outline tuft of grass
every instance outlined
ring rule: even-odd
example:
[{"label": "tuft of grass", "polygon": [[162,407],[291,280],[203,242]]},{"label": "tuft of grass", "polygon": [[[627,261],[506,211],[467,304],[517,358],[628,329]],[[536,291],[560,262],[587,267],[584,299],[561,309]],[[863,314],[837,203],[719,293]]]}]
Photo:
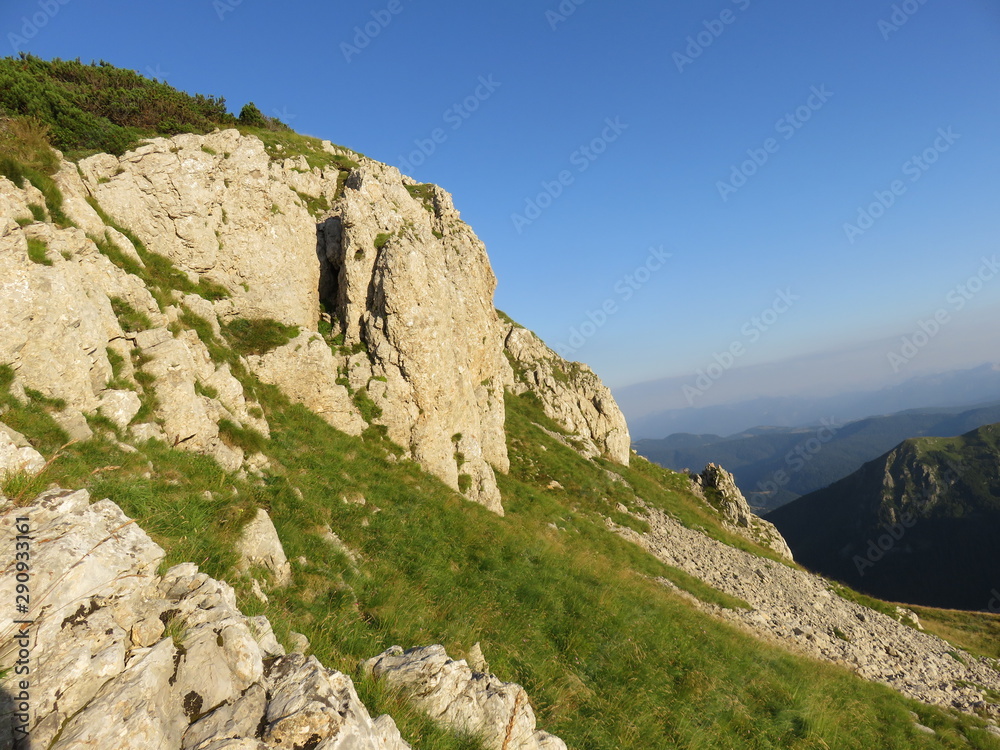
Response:
[{"label": "tuft of grass", "polygon": [[238,447],[249,453],[256,453],[263,452],[268,441],[260,432],[248,427],[243,427],[231,420],[224,418],[218,422],[219,434],[222,441],[231,447]]},{"label": "tuft of grass", "polygon": [[285,345],[298,336],[300,332],[299,327],[286,325],[271,319],[254,319],[238,318],[226,324],[223,328],[224,333],[230,344],[238,355],[261,355],[278,347]]},{"label": "tuft of grass", "polygon": [[303,204],[312,216],[318,217],[331,210],[330,203],[325,195],[314,197],[298,191],[295,191]]},{"label": "tuft of grass", "polygon": [[[18,187],[23,188],[29,183],[39,190],[44,196],[49,217],[57,226],[64,227],[74,226],[73,222],[62,211],[63,197],[61,192],[52,177],[41,167],[30,166],[17,160],[11,156],[0,153],[0,174],[6,177]],[[33,216],[37,216],[35,209],[31,209]]]},{"label": "tuft of grass", "polygon": [[118,297],[112,297],[110,300],[113,310],[123,330],[127,332],[134,332],[146,330],[152,328],[152,323],[147,314],[135,308],[125,299]]},{"label": "tuft of grass", "polygon": [[27,238],[27,250],[29,259],[34,263],[47,266],[52,266],[53,262],[48,258],[48,246],[44,241],[34,238]]},{"label": "tuft of grass", "polygon": [[28,205],[30,211],[35,222],[45,222],[47,219],[46,211],[42,206],[33,203]]},{"label": "tuft of grass", "polygon": [[405,185],[406,189],[410,196],[421,202],[425,209],[432,215],[436,215],[436,207],[434,185],[429,183],[414,185]]},{"label": "tuft of grass", "polygon": [[370,424],[382,416],[383,411],[371,398],[366,388],[362,388],[353,394],[353,400],[363,419]]},{"label": "tuft of grass", "polygon": [[378,233],[374,240],[374,245],[375,249],[379,250],[383,248],[389,241],[393,235],[386,233]]},{"label": "tuft of grass", "polygon": [[199,395],[213,399],[218,399],[219,393],[217,389],[200,381],[195,381],[195,392]]}]

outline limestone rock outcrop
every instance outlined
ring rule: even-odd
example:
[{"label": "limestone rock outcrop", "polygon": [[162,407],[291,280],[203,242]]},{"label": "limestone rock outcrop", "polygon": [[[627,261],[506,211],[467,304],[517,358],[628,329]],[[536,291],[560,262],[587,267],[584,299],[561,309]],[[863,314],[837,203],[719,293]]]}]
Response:
[{"label": "limestone rock outcrop", "polygon": [[233,295],[218,305],[247,318],[269,318],[315,330],[318,314],[318,270],[315,260],[315,223],[292,188],[272,176],[272,162],[260,139],[227,129],[206,136],[188,135],[154,139],[120,157],[100,154],[81,161],[79,167],[86,189],[115,221],[131,230],[151,250],[165,256],[194,278],[206,278],[228,289]]},{"label": "limestone rock outcrop", "polygon": [[271,518],[265,510],[260,508],[254,518],[242,530],[236,549],[240,555],[240,568],[245,572],[254,566],[260,566],[271,572],[278,586],[285,586],[291,580],[291,568]]},{"label": "limestone rock outcrop", "polygon": [[[58,228],[50,223],[31,222],[22,227],[11,218],[0,216],[0,362],[14,368],[17,390],[31,389],[64,405],[54,416],[73,439],[86,439],[93,435],[84,415],[100,414],[125,431],[141,411],[140,388],[135,379],[134,354],[142,370],[152,378],[148,395],[156,399],[156,417],[163,425],[158,434],[175,446],[213,456],[227,470],[238,471],[245,463],[244,451],[226,444],[217,427],[222,418],[268,435],[267,421],[250,413],[256,405],[246,400],[241,383],[231,375],[228,365],[214,364],[204,344],[192,330],[174,334],[166,327],[181,314],[181,306],[170,306],[164,312],[142,280],[114,264],[81,228]],[[92,230],[92,237],[112,241],[123,254],[126,246],[136,253],[128,239],[106,226],[80,194],[83,182],[64,164],[60,174],[67,210],[73,205],[73,217]],[[216,314],[208,301],[194,295],[177,298],[183,307],[196,309],[218,328]],[[11,204],[34,201],[31,185],[21,190],[2,177],[2,192]],[[125,330],[117,311],[128,311],[130,328],[145,320],[146,330]],[[33,242],[34,258],[28,250]]]},{"label": "limestone rock outcrop", "polygon": [[323,267],[322,299],[343,333],[345,347],[366,349],[367,361],[351,361],[361,372],[344,373],[364,388],[382,414],[375,420],[386,427],[390,438],[411,451],[414,458],[453,487],[497,512],[503,512],[494,472],[509,470],[504,431],[502,333],[492,299],[496,282],[482,243],[459,217],[448,194],[436,186],[418,186],[391,167],[367,161],[351,173],[334,215],[321,226],[318,249]]},{"label": "limestone rock outcrop", "polygon": [[[100,395],[113,375],[106,349],[111,341],[125,337],[103,288],[92,283],[92,276],[99,273],[115,277],[117,270],[79,230],[53,230],[47,235],[63,242],[63,250],[70,254],[70,261],[48,247],[47,258],[50,265],[34,262],[28,255],[29,234],[11,218],[0,216],[0,363],[12,366],[21,385],[35,390],[49,398],[65,401],[67,410],[78,414],[95,412],[100,402]],[[85,266],[96,266],[94,274],[86,273]]]},{"label": "limestone rock outcrop", "polygon": [[441,645],[405,650],[395,646],[362,664],[362,670],[408,697],[413,704],[436,721],[458,732],[481,738],[487,750],[565,750],[566,746],[561,739],[535,728],[535,716],[524,689],[513,683],[504,683],[493,675],[473,671],[464,660],[451,660]]},{"label": "limestone rock outcrop", "polygon": [[[156,414],[171,445],[212,456],[228,471],[236,471],[244,464],[245,454],[241,448],[227,444],[220,432],[220,420],[227,419],[241,426],[250,427],[267,437],[269,428],[265,418],[253,416],[249,410],[255,406],[246,400],[242,386],[231,373],[228,364],[215,364],[205,345],[193,331],[183,331],[175,336],[166,328],[154,328],[129,335],[130,339],[147,361],[140,368],[154,379],[152,386],[157,396]],[[214,396],[203,395],[209,388]]]},{"label": "limestone rock outcrop", "polygon": [[581,452],[587,456],[603,455],[623,465],[629,465],[631,442],[625,418],[609,390],[589,367],[580,363],[567,362],[548,347],[533,332],[514,324],[507,324],[505,335],[505,350],[510,363],[507,376],[507,386],[516,393],[532,392],[539,398],[546,414],[570,433],[584,441]]},{"label": "limestone rock outcrop", "polygon": [[0,422],[0,480],[13,474],[24,473],[33,475],[38,473],[45,467],[45,459],[26,441],[22,435]]},{"label": "limestone rock outcrop", "polygon": [[329,346],[318,334],[305,331],[286,345],[274,349],[262,355],[247,357],[250,369],[265,383],[278,386],[289,398],[305,406],[336,428],[351,435],[360,435],[367,425],[352,401],[346,386],[337,382],[338,362]]},{"label": "limestone rock outcrop", "polygon": [[[211,748],[285,749],[295,747],[351,747],[363,750],[407,748],[391,720],[375,723],[358,697],[350,678],[299,654],[285,655],[265,617],[247,618],[237,610],[234,589],[199,572],[194,564],[180,564],[159,577],[156,570],[165,553],[109,499],[91,504],[87,492],[54,490],[43,494],[25,508],[9,508],[0,514],[0,526],[6,540],[20,533],[31,536],[31,597],[29,611],[19,617],[10,606],[0,615],[0,668],[7,669],[23,658],[29,663],[31,709],[27,723],[13,717],[11,701],[0,704],[0,746],[9,747],[27,731],[30,750],[92,747],[110,750],[207,750]],[[15,602],[16,570],[12,564],[0,572],[0,594]],[[10,697],[18,695],[20,677],[11,669],[0,684]],[[32,621],[29,625],[15,624],[14,617]]]},{"label": "limestone rock outcrop", "polygon": [[733,475],[721,467],[714,464],[708,464],[701,474],[690,475],[694,492],[720,513],[727,526],[738,533],[772,550],[788,561],[794,560],[788,544],[774,525],[754,514],[735,481]]},{"label": "limestone rock outcrop", "polygon": [[[300,328],[293,341],[242,359],[248,370],[348,434],[362,435],[369,426],[381,430],[425,468],[470,499],[503,514],[495,472],[508,472],[504,388],[535,391],[549,416],[563,426],[581,452],[629,463],[628,428],[607,387],[584,365],[566,363],[529,332],[501,321],[492,303],[496,282],[484,247],[441,187],[416,183],[396,169],[324,143],[317,167],[304,156],[282,157],[282,148],[232,130],[152,139],[119,157],[101,153],[74,164],[64,161],[54,178],[63,195],[63,211],[77,226],[65,230],[34,219],[45,197],[29,185],[22,189],[0,177],[0,293],[0,360],[18,371],[18,385],[67,402],[60,420],[74,439],[92,434],[84,416],[100,412],[118,427],[212,456],[228,471],[259,467],[259,456],[247,456],[218,428],[222,420],[268,435],[268,427],[227,366],[213,361],[206,344],[183,320],[192,313],[209,326],[216,340],[234,319],[268,319]],[[145,285],[138,268],[161,264],[148,250],[169,260],[212,299]],[[142,407],[115,376],[111,361],[123,360],[121,377],[141,392],[133,377],[133,358],[157,400],[152,427],[131,425]],[[44,244],[45,260],[29,258],[27,240]]]}]

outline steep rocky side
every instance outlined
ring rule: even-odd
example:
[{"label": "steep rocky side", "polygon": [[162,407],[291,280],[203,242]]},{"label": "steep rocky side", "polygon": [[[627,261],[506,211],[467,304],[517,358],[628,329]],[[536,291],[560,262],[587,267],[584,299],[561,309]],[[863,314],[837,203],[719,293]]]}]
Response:
[{"label": "steep rocky side", "polygon": [[[0,208],[25,227],[9,222],[2,239],[18,252],[6,253],[0,337],[0,362],[14,365],[21,385],[67,402],[64,422],[74,440],[91,434],[85,417],[104,409],[126,428],[140,410],[136,373],[156,398],[154,423],[144,422],[138,433],[213,456],[229,470],[262,468],[260,456],[248,456],[219,431],[222,420],[268,435],[268,426],[226,365],[208,347],[233,323],[263,319],[298,328],[290,341],[245,355],[242,364],[343,431],[358,436],[371,426],[382,430],[427,469],[471,499],[501,514],[503,510],[495,473],[509,470],[504,427],[504,390],[535,392],[548,415],[572,435],[577,449],[627,464],[630,456],[628,429],[611,393],[587,367],[562,360],[528,331],[502,322],[492,304],[496,282],[483,244],[461,219],[449,194],[436,186],[419,184],[390,167],[323,143],[312,167],[305,156],[282,158],[283,149],[233,130],[153,139],[119,157],[102,154],[62,165],[55,178],[64,196],[64,212],[79,228],[61,229],[33,218],[30,204],[43,205],[44,197],[0,179]],[[29,259],[27,240],[46,244],[50,266]],[[177,272],[187,293],[178,293]],[[112,361],[124,361],[116,374]]]},{"label": "steep rocky side", "polygon": [[81,161],[78,167],[87,189],[107,214],[134,233],[149,249],[169,258],[181,269],[199,279],[203,277],[228,289],[232,296],[220,306],[224,315],[232,313],[251,318],[268,318],[314,330],[318,319],[318,269],[314,260],[315,224],[295,191],[282,178],[283,168],[272,163],[260,139],[242,136],[234,129],[205,136],[187,135],[155,139],[119,158],[105,153]]},{"label": "steep rocky side", "polygon": [[496,282],[482,243],[460,218],[448,194],[436,186],[416,184],[393,168],[366,160],[347,179],[343,196],[321,228],[319,248],[323,277],[321,296],[349,350],[360,350],[346,363],[345,376],[354,389],[364,390],[381,412],[378,422],[385,425],[392,440],[411,448],[415,458],[453,487],[461,488],[469,497],[498,512],[503,512],[493,470],[506,472],[509,467],[504,436],[503,364],[500,323],[492,303]]},{"label": "steep rocky side", "polygon": [[[8,670],[0,682],[7,699],[0,701],[0,746],[61,750],[91,746],[112,750],[288,750],[292,748],[356,748],[360,750],[407,750],[391,716],[372,717],[357,695],[351,678],[299,653],[286,654],[265,617],[246,618],[238,609],[233,588],[200,572],[194,564],[175,565],[162,575],[156,573],[165,553],[109,499],[91,504],[87,491],[50,490],[25,507],[0,509],[0,525],[5,539],[28,539],[30,606],[17,623],[11,607],[0,617],[0,670]],[[535,730],[533,714],[523,689],[486,675],[473,675],[463,663],[443,660],[452,679],[445,685],[432,674],[409,674],[407,685],[420,694],[434,694],[442,704],[463,709],[438,718],[457,731],[476,732],[492,749],[529,750],[566,748],[557,738]],[[13,603],[19,573],[12,564],[0,572],[0,592]],[[464,702],[484,686],[488,689],[479,704]],[[444,650],[438,646],[425,649],[435,654]],[[387,665],[386,654],[373,661]]]},{"label": "steep rocky side", "polygon": [[693,492],[719,511],[728,528],[776,552],[785,559],[792,560],[793,555],[786,542],[774,525],[754,514],[736,483],[733,475],[715,464],[708,464],[700,475],[691,474],[692,488]]},{"label": "steep rocky side", "polygon": [[504,351],[510,365],[507,371],[507,385],[516,395],[530,391],[538,397],[546,415],[572,434],[583,440],[581,451],[586,457],[605,456],[623,465],[629,465],[631,442],[625,418],[609,390],[592,370],[584,364],[566,361],[548,347],[531,331],[512,323],[505,325]]},{"label": "steep rocky side", "polygon": [[[347,433],[358,435],[369,425],[380,425],[423,466],[474,500],[502,513],[494,472],[508,470],[503,427],[503,365],[499,324],[492,302],[495,280],[482,244],[458,216],[447,193],[432,186],[417,186],[394,169],[360,157],[345,186],[340,167],[310,168],[305,158],[274,159],[259,139],[229,130],[208,135],[155,139],[119,158],[103,154],[82,161],[77,177],[67,168],[59,175],[69,210],[87,213],[86,195],[153,251],[167,257],[194,280],[204,279],[227,289],[229,297],[213,301],[211,319],[266,318],[301,327],[300,336],[282,347],[246,358],[251,370]],[[334,207],[320,223],[306,208],[308,201]],[[334,333],[319,334],[321,292]]]},{"label": "steep rocky side", "polygon": [[[176,304],[161,308],[141,279],[123,270],[106,256],[94,241],[110,242],[109,235],[95,231],[93,239],[77,227],[59,229],[50,223],[30,221],[31,192],[0,177],[0,192],[6,195],[11,216],[0,216],[0,364],[12,367],[15,376],[14,391],[22,394],[29,388],[60,407],[56,417],[72,440],[85,440],[93,434],[86,416],[104,415],[122,429],[129,429],[140,439],[159,437],[190,450],[213,456],[228,470],[239,470],[248,458],[242,449],[230,446],[221,438],[218,425],[223,418],[268,434],[267,421],[250,413],[256,409],[227,367],[213,362],[203,342],[191,333],[174,337],[167,327],[189,306],[198,309],[207,302],[196,296],[175,295]],[[142,410],[142,396],[150,401],[149,418],[154,416],[161,424],[133,423]],[[115,247],[128,246],[135,252],[126,238],[118,236]],[[147,386],[139,386],[137,371],[145,371]],[[86,221],[97,217],[81,214]]]}]

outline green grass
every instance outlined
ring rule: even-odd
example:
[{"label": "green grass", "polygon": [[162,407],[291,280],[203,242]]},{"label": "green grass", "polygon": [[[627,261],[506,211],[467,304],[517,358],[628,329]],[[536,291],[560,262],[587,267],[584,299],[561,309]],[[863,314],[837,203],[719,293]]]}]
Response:
[{"label": "green grass", "polygon": [[41,240],[33,238],[27,238],[28,256],[31,261],[37,264],[48,266],[54,265],[48,257],[48,248],[46,243]]},{"label": "green grass", "polygon": [[112,308],[123,330],[127,332],[134,332],[146,330],[152,328],[152,322],[146,313],[138,310],[131,305],[128,301],[118,297],[112,297],[110,300]]},{"label": "green grass", "polygon": [[383,248],[389,241],[393,235],[386,233],[378,233],[374,240],[374,245],[375,249],[379,250]]},{"label": "green grass", "polygon": [[371,398],[368,393],[366,388],[362,388],[354,393],[353,392],[352,398],[362,417],[366,422],[371,423],[382,416],[382,410]]},{"label": "green grass", "polygon": [[289,326],[270,319],[254,319],[238,318],[225,325],[223,329],[227,339],[236,353],[240,355],[260,355],[288,343],[299,335],[300,329],[296,326]]},{"label": "green grass", "polygon": [[421,202],[425,209],[434,216],[436,213],[435,194],[434,185],[429,183],[414,185],[405,185],[406,189],[410,196]]},{"label": "green grass", "polygon": [[314,197],[298,191],[295,191],[306,208],[313,217],[318,217],[330,211],[331,206],[326,196],[322,195],[318,197]]},{"label": "green grass", "polygon": [[924,629],[975,655],[1000,660],[1000,615],[983,612],[968,612],[906,605],[907,608],[915,612],[920,619]]},{"label": "green grass", "polygon": [[219,433],[221,440],[231,447],[238,447],[249,453],[255,453],[262,452],[266,447],[267,439],[259,432],[251,428],[241,426],[231,420],[223,418],[218,422]]},{"label": "green grass", "polygon": [[[60,227],[74,226],[73,222],[62,211],[63,197],[57,185],[50,175],[41,169],[21,162],[9,154],[0,151],[0,174],[6,177],[18,187],[23,188],[29,183],[39,190],[44,196],[47,212],[53,223]],[[30,209],[37,221],[37,207]]]}]

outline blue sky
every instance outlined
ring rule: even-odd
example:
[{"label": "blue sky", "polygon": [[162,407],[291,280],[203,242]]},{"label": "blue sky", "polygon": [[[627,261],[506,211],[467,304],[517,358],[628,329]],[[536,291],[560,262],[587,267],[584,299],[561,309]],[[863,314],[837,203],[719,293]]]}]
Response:
[{"label": "blue sky", "polygon": [[[1000,10],[993,0],[841,0],[710,0],[691,2],[581,0],[492,3],[403,0],[345,3],[248,0],[3,0],[0,23],[6,55],[15,47],[46,57],[101,59],[153,75],[187,91],[223,95],[236,112],[248,100],[306,133],[330,139],[445,187],[487,246],[499,281],[497,305],[571,357],[588,363],[614,387],[661,378],[692,378],[733,346],[743,346],[731,369],[828,352],[847,351],[842,383],[898,379],[886,356],[942,307],[952,315],[901,374],[999,359],[1000,274],[984,282],[959,311],[945,300],[1000,250],[1000,96]],[[846,233],[878,194],[890,203],[863,233]],[[824,357],[824,374],[838,373],[836,357]],[[612,314],[590,316],[609,301]]]}]

